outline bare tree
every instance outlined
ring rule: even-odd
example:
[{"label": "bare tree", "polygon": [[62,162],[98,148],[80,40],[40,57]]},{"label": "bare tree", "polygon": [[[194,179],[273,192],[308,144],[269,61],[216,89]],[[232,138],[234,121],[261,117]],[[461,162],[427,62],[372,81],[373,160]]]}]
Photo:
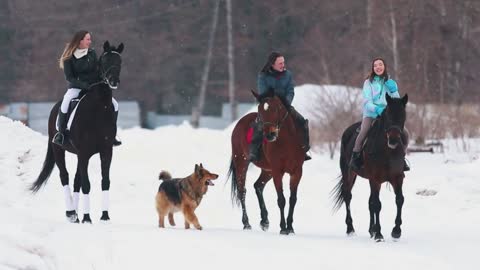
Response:
[{"label": "bare tree", "polygon": [[235,86],[234,57],[233,46],[232,23],[232,5],[231,0],[226,0],[227,25],[228,45],[228,60],[229,82],[229,99],[231,108],[231,120],[232,122],[236,120],[238,115],[237,108],[237,103],[235,97]]},{"label": "bare tree", "polygon": [[202,115],[205,102],[206,90],[210,68],[211,59],[217,25],[218,19],[218,13],[220,0],[216,0],[215,3],[213,13],[212,26],[210,31],[209,38],[206,60],[202,77],[201,82],[200,95],[199,93],[198,103],[197,107],[192,108],[192,113],[191,124],[194,128],[198,128],[201,115]]},{"label": "bare tree", "polygon": [[317,145],[322,145],[327,147],[331,159],[333,159],[339,143],[343,130],[361,118],[361,93],[358,89],[350,87],[329,86],[329,87],[322,86],[320,92],[314,98],[315,105],[311,112],[314,117],[312,117],[312,141]]},{"label": "bare tree", "polygon": [[393,0],[389,0],[389,13],[391,28],[391,37],[390,35],[392,50],[394,65],[394,69],[396,76],[396,80],[400,80],[399,72],[400,73],[399,67],[400,63],[399,64],[400,59],[399,54],[399,50],[397,44],[397,29],[395,15],[393,4]]}]

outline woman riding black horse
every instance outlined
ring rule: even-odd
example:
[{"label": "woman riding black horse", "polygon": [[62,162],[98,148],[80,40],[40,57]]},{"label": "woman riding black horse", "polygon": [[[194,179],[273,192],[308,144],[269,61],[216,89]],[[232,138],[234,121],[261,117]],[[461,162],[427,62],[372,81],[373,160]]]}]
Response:
[{"label": "woman riding black horse", "polygon": [[[82,30],[77,32],[66,46],[59,60],[59,67],[64,70],[65,77],[68,83],[68,89],[63,98],[60,109],[58,113],[58,131],[55,135],[52,142],[62,147],[65,142],[65,132],[67,128],[67,115],[70,103],[71,100],[79,96],[81,90],[88,90],[92,84],[98,82],[100,79],[100,75],[98,69],[98,63],[97,56],[94,49],[90,48],[91,42],[91,35],[88,31]],[[112,103],[114,106],[114,118],[116,123],[118,116],[118,103],[112,96]],[[117,146],[121,144],[120,140],[114,139],[114,146]]]},{"label": "woman riding black horse", "polygon": [[[97,69],[100,75],[97,82],[93,83],[76,107],[76,111],[68,134],[68,138],[62,146],[53,143],[53,138],[57,131],[55,122],[61,106],[61,102],[56,103],[50,113],[48,124],[48,145],[46,157],[41,171],[37,179],[31,186],[31,190],[35,192],[45,185],[56,163],[59,170],[61,183],[63,187],[66,206],[66,217],[71,222],[78,222],[78,206],[80,189],[83,194],[83,216],[82,223],[91,223],[89,194],[90,190],[90,183],[88,173],[89,158],[98,153],[101,161],[102,214],[100,220],[105,221],[110,220],[109,209],[110,167],[113,153],[112,149],[117,128],[112,101],[113,90],[118,89],[122,63],[121,54],[124,48],[123,42],[117,47],[111,46],[107,40],[103,45],[104,51],[97,61]],[[77,155],[77,167],[73,187],[73,195],[70,191],[69,176],[65,161],[65,155],[66,151]]]},{"label": "woman riding black horse", "polygon": [[[373,60],[370,73],[364,83],[362,92],[364,100],[363,115],[360,131],[356,139],[351,160],[349,166],[356,172],[360,171],[362,166],[362,162],[360,153],[362,145],[374,120],[381,115],[387,105],[386,97],[387,93],[391,97],[396,98],[400,97],[397,84],[394,80],[389,77],[386,64],[384,60],[380,58],[377,58]],[[408,144],[408,131],[406,128],[403,133],[404,146],[406,151]],[[404,171],[409,171],[410,169],[407,163],[405,162],[404,167]]]}]

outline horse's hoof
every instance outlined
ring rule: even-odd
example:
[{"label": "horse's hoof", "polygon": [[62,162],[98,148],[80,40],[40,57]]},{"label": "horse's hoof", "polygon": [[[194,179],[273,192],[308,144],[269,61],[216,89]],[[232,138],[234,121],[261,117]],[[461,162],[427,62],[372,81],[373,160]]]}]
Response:
[{"label": "horse's hoof", "polygon": [[347,232],[347,236],[350,237],[355,237],[356,235],[355,231],[353,229],[351,232]]},{"label": "horse's hoof", "polygon": [[246,226],[245,224],[243,230],[251,230],[252,228],[250,224],[246,224]]},{"label": "horse's hoof", "polygon": [[66,211],[66,215],[67,221],[71,222],[72,223],[78,223],[75,221],[78,221],[78,217],[76,211],[74,210],[70,210],[72,211]]},{"label": "horse's hoof", "polygon": [[263,231],[268,231],[269,227],[269,223],[268,221],[266,222],[262,222],[261,221],[260,226]]},{"label": "horse's hoof", "polygon": [[108,221],[110,220],[109,216],[108,211],[104,211],[103,210],[102,215],[100,219],[102,221]]},{"label": "horse's hoof", "polygon": [[391,234],[392,238],[397,239],[399,239],[401,236],[401,229],[399,228],[397,229],[395,228],[393,229]]},{"label": "horse's hoof", "polygon": [[375,236],[375,242],[384,242],[384,238],[382,234],[380,233],[376,233]]},{"label": "horse's hoof", "polygon": [[370,238],[374,238],[375,236],[375,232],[373,230],[369,230]]},{"label": "horse's hoof", "polygon": [[92,221],[89,214],[84,214],[84,216],[82,220],[82,224],[87,223],[92,224]]},{"label": "horse's hoof", "polygon": [[292,229],[282,229],[280,232],[281,235],[284,235],[295,234],[294,230]]}]

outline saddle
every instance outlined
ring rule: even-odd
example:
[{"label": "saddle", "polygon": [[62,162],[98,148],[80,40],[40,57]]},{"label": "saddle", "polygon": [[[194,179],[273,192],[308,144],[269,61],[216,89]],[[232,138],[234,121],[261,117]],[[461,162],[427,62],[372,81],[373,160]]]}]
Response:
[{"label": "saddle", "polygon": [[67,125],[67,130],[70,130],[71,125],[73,121],[76,111],[77,106],[86,94],[88,92],[85,90],[81,90],[81,91],[78,96],[79,97],[74,98],[70,101],[69,106],[66,117],[67,117],[68,120]]}]

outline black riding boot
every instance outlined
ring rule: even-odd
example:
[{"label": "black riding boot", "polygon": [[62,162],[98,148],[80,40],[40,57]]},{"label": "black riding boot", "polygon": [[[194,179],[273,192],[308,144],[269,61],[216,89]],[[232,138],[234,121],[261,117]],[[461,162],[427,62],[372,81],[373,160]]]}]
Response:
[{"label": "black riding boot", "polygon": [[260,153],[261,145],[263,141],[263,137],[262,124],[256,121],[254,124],[253,129],[253,135],[251,143],[249,146],[249,159],[252,163],[253,162],[259,161],[260,157]]},{"label": "black riding boot", "polygon": [[301,128],[303,132],[303,143],[302,148],[304,149],[305,153],[305,161],[309,160],[312,158],[306,153],[310,150],[309,135],[309,131],[308,120],[306,120],[298,111],[297,112],[293,106],[290,106],[290,111],[294,117],[296,126]]},{"label": "black riding boot", "polygon": [[60,146],[63,146],[65,142],[65,134],[67,123],[67,115],[63,113],[59,110],[58,115],[58,131],[54,136],[52,140],[52,143],[54,143]]},{"label": "black riding boot", "polygon": [[[116,135],[115,133],[115,137],[113,142],[113,146],[118,146],[122,144],[122,142],[117,139]],[[115,126],[117,125],[118,113],[118,111],[114,111],[114,118]],[[117,126],[116,129],[114,130],[117,130]]]},{"label": "black riding boot", "polygon": [[349,165],[352,170],[356,172],[360,171],[361,167],[362,167],[361,152],[353,152],[351,158]]},{"label": "black riding boot", "polygon": [[404,167],[403,171],[410,171],[410,168],[406,160],[404,158]]}]

